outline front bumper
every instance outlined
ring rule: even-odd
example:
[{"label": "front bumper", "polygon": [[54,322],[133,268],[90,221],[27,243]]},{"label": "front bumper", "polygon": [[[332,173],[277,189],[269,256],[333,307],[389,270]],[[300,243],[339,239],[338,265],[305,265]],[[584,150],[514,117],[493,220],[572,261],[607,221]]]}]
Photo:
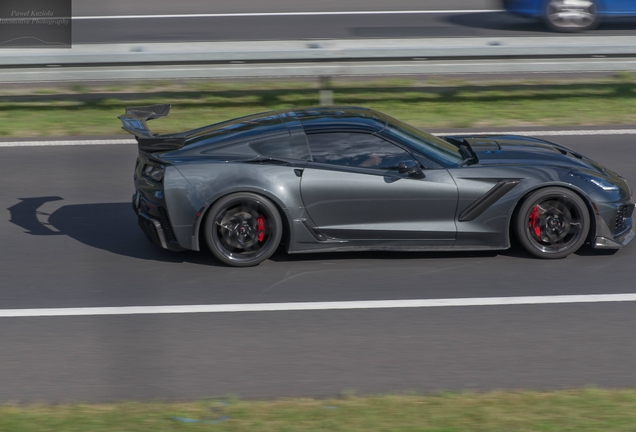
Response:
[{"label": "front bumper", "polygon": [[610,239],[606,237],[602,237],[598,236],[594,239],[593,247],[597,249],[619,249],[624,247],[632,241],[636,235],[636,232],[629,230],[622,238],[618,239]]},{"label": "front bumper", "polygon": [[632,217],[634,209],[634,204],[625,204],[616,208],[610,216],[609,223],[600,215],[596,214],[596,235],[592,242],[593,247],[599,249],[619,249],[624,247],[632,241],[636,235],[632,230]]}]

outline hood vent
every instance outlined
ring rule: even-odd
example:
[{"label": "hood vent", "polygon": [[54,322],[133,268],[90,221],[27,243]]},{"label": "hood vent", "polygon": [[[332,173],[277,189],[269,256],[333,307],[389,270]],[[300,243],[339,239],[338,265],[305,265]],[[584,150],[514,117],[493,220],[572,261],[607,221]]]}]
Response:
[{"label": "hood vent", "polygon": [[583,156],[577,153],[571,152],[559,147],[554,147],[555,151],[559,152],[561,154],[566,156],[569,155],[578,159],[583,159]]},{"label": "hood vent", "polygon": [[501,150],[501,148],[497,141],[490,139],[467,139],[467,140],[474,151],[479,152],[497,151]]}]

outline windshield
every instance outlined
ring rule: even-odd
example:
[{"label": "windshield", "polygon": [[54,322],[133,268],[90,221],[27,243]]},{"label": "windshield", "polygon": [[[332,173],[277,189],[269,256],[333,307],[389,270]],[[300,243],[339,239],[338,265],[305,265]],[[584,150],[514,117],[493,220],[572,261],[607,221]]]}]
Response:
[{"label": "windshield", "polygon": [[388,121],[387,127],[381,133],[385,134],[399,142],[403,142],[410,147],[423,154],[437,161],[446,166],[454,166],[460,163],[464,159],[460,153],[458,148],[440,138],[434,136],[406,123],[400,121],[391,117],[387,117]]}]

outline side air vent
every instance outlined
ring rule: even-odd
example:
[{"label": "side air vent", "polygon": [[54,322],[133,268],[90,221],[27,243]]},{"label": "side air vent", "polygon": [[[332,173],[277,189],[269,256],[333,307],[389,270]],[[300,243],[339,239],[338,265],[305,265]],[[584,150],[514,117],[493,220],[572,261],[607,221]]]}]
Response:
[{"label": "side air vent", "polygon": [[634,203],[629,205],[623,205],[619,207],[614,218],[612,225],[613,225],[612,230],[614,234],[619,234],[627,229],[627,220],[632,216],[634,209]]},{"label": "side air vent", "polygon": [[492,205],[520,183],[520,179],[504,179],[499,182],[485,194],[474,202],[460,214],[458,220],[461,222],[473,221]]}]

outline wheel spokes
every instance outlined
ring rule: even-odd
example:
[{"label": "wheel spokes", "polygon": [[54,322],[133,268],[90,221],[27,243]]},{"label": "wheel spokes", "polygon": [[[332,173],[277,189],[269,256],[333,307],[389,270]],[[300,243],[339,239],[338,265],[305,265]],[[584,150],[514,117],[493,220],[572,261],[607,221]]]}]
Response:
[{"label": "wheel spokes", "polygon": [[551,22],[562,27],[583,27],[592,23],[595,19],[595,15],[593,12],[593,2],[586,0],[563,0],[561,1],[553,1],[550,5],[550,9],[548,12],[548,17]]},{"label": "wheel spokes", "polygon": [[580,218],[576,210],[571,203],[553,199],[544,201],[535,205],[528,214],[528,229],[531,236],[538,244],[541,248],[551,250],[559,250],[577,240],[583,228]]},{"label": "wheel spokes", "polygon": [[268,237],[270,231],[267,219],[259,210],[258,205],[250,203],[241,203],[240,205],[227,209],[221,219],[219,216],[215,222],[220,239],[222,239],[223,247],[230,253],[251,254],[259,251]]}]

